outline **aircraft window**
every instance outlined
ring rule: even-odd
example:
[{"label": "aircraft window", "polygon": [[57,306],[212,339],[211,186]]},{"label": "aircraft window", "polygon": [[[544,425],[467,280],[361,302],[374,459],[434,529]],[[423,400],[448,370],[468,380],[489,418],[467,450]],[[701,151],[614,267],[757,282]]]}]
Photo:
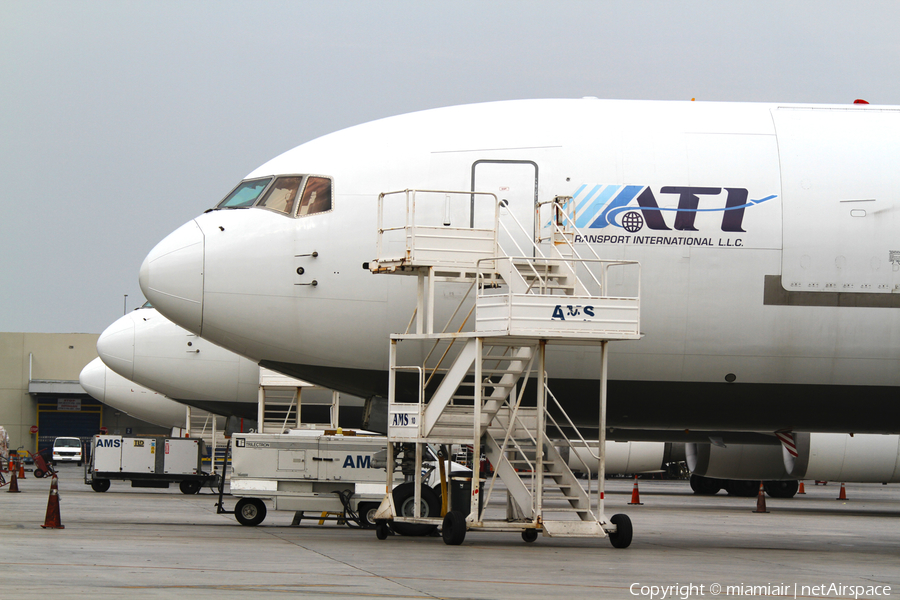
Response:
[{"label": "aircraft window", "polygon": [[140,308],[154,308],[149,300],[145,302]]},{"label": "aircraft window", "polygon": [[294,207],[296,198],[303,179],[303,176],[293,176],[289,177],[279,177],[267,192],[257,206],[268,208],[286,214],[292,214]]},{"label": "aircraft window", "polygon": [[329,178],[309,176],[301,201],[298,215],[301,216],[314,214],[331,210],[332,206],[332,184]]},{"label": "aircraft window", "polygon": [[252,206],[262,192],[270,182],[271,178],[252,180],[241,182],[227,197],[216,206],[216,208],[244,208]]}]

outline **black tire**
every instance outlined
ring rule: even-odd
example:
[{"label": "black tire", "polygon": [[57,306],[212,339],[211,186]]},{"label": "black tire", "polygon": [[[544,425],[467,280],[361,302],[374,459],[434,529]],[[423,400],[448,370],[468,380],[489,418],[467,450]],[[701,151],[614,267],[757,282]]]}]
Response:
[{"label": "black tire", "polygon": [[382,540],[386,539],[390,533],[390,529],[386,523],[382,521],[377,524],[375,530],[377,539]]},{"label": "black tire", "polygon": [[182,480],[179,485],[180,490],[183,494],[188,495],[197,494],[201,489],[202,485],[199,480]]},{"label": "black tire", "polygon": [[536,541],[538,537],[538,533],[537,529],[529,528],[531,529],[526,529],[522,531],[521,536],[523,540],[527,543],[532,543]]},{"label": "black tire", "polygon": [[624,514],[616,514],[611,517],[610,522],[617,526],[617,532],[608,534],[610,541],[613,547],[623,549],[629,547],[632,541],[633,535],[633,527],[630,518]]},{"label": "black tire", "polygon": [[235,517],[241,525],[248,526],[257,526],[265,519],[267,511],[266,507],[262,500],[254,498],[243,498],[236,503],[235,512]]},{"label": "black tire", "polygon": [[795,496],[799,489],[799,481],[795,480],[790,480],[786,481],[765,481],[763,485],[766,493],[773,498],[791,498]]},{"label": "black tire", "polygon": [[446,545],[458,545],[462,544],[465,538],[467,529],[466,524],[466,519],[460,511],[450,511],[445,515],[442,526],[442,537]]},{"label": "black tire", "polygon": [[110,480],[106,479],[93,479],[91,483],[92,489],[96,492],[105,492],[109,489],[111,484]]},{"label": "black tire", "polygon": [[739,497],[757,497],[759,490],[759,481],[733,480],[727,480],[725,484],[725,490],[729,495]]},{"label": "black tire", "polygon": [[715,495],[721,490],[723,481],[692,474],[690,477],[690,485],[694,493],[701,495]]},{"label": "black tire", "polygon": [[[397,516],[410,517],[414,514],[414,500],[415,486],[413,482],[408,482],[398,486],[393,490],[392,494]],[[391,527],[397,534],[408,536],[428,536],[437,529],[435,525],[392,522]],[[430,488],[423,485],[421,489],[422,517],[440,517],[440,502]]]},{"label": "black tire", "polygon": [[372,529],[376,528],[377,523],[375,519],[375,514],[379,507],[379,503],[360,503],[357,507],[357,512],[361,527],[365,529]]},{"label": "black tire", "polygon": [[33,473],[34,477],[39,478],[43,478],[44,474],[43,470],[39,468],[34,468]]}]

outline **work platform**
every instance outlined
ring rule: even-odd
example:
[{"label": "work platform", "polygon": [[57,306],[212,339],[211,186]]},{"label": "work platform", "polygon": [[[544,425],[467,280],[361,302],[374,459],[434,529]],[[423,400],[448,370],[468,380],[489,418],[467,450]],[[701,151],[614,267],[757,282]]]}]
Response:
[{"label": "work platform", "polygon": [[[374,274],[417,276],[418,303],[406,332],[390,335],[387,492],[376,516],[378,538],[385,539],[392,529],[407,532],[411,523],[420,535],[441,527],[444,541],[452,546],[463,542],[467,531],[517,531],[530,543],[540,534],[564,537],[609,537],[615,547],[628,547],[632,536],[630,519],[624,515],[604,516],[603,493],[608,341],[640,338],[640,265],[634,261],[606,260],[596,256],[582,257],[574,245],[575,203],[565,196],[535,206],[527,227],[492,193],[404,189],[379,196],[377,258],[368,264]],[[590,447],[547,388],[546,356],[548,344],[600,346],[599,445]],[[482,473],[480,460],[474,460],[468,503],[449,505],[446,483],[442,481],[440,492],[422,486],[422,457],[425,444],[448,449],[454,445],[471,446],[476,459],[484,454],[493,468],[491,473]],[[556,448],[561,439],[568,446],[587,450],[598,462],[598,478],[582,486]],[[483,511],[500,479],[507,491],[507,519],[485,520]],[[468,284],[468,290],[455,307],[436,306],[437,286],[445,284]],[[398,374],[416,381],[416,397],[398,393]],[[392,464],[403,472],[408,485],[392,490]],[[466,226],[451,225],[451,214],[459,221],[459,205],[470,208]],[[435,331],[436,313],[451,313],[445,327]],[[550,492],[567,500],[565,508],[544,501]],[[548,409],[551,404],[564,419],[559,424]],[[476,215],[494,215],[476,227]],[[387,213],[400,222],[385,224]],[[476,213],[476,201],[486,208]],[[552,441],[547,429],[558,432]]]}]

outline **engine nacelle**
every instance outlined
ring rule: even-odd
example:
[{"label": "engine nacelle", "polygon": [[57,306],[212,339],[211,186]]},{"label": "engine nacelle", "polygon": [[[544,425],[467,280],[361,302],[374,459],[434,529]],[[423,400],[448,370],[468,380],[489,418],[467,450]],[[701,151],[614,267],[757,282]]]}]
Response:
[{"label": "engine nacelle", "polygon": [[[676,444],[657,442],[624,442],[606,441],[606,460],[605,469],[607,474],[630,474],[664,470],[666,462],[672,462],[680,459],[673,455],[673,448]],[[558,448],[571,469],[575,472],[589,472],[596,475],[598,464],[591,451],[596,454],[597,448],[597,442],[588,442],[590,448],[576,447],[570,450],[566,447]]]},{"label": "engine nacelle", "polygon": [[765,445],[729,444],[725,446],[697,443],[687,443],[685,449],[688,468],[693,474],[711,478],[758,481],[787,480],[797,479],[786,470],[781,445]]},{"label": "engine nacelle", "polygon": [[794,437],[798,455],[795,459],[786,449],[782,452],[785,469],[796,479],[809,479],[829,481],[872,483],[889,483],[900,482],[900,435],[858,434],[854,435],[826,433],[795,433]]}]

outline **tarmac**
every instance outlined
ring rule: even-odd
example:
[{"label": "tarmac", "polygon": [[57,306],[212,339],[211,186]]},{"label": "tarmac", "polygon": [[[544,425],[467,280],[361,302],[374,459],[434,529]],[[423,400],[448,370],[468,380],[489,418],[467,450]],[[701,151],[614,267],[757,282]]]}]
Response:
[{"label": "tarmac", "polygon": [[[271,511],[259,527],[243,527],[230,515],[216,513],[216,496],[206,487],[199,495],[185,496],[175,486],[167,490],[131,488],[129,482],[113,482],[109,492],[97,493],[83,483],[82,468],[64,464],[60,469],[59,492],[62,529],[43,529],[51,478],[36,479],[28,472],[15,495],[0,487],[0,598],[262,598],[290,596],[312,598],[445,598],[456,599],[641,598],[645,599],[734,597],[861,598],[900,598],[900,485],[846,484],[847,500],[838,501],[839,484],[806,485],[806,495],[788,499],[767,499],[768,514],[755,514],[756,498],[693,495],[687,481],[640,480],[641,506],[630,506],[633,479],[612,479],[607,482],[606,514],[627,513],[634,524],[634,541],[628,549],[614,549],[607,539],[540,538],[527,545],[518,534],[469,532],[462,546],[446,546],[440,537],[376,539],[374,531],[306,520],[292,528],[292,513]],[[492,514],[503,514],[505,500],[499,497],[488,505]],[[226,495],[225,508],[233,508],[236,499]]]}]

